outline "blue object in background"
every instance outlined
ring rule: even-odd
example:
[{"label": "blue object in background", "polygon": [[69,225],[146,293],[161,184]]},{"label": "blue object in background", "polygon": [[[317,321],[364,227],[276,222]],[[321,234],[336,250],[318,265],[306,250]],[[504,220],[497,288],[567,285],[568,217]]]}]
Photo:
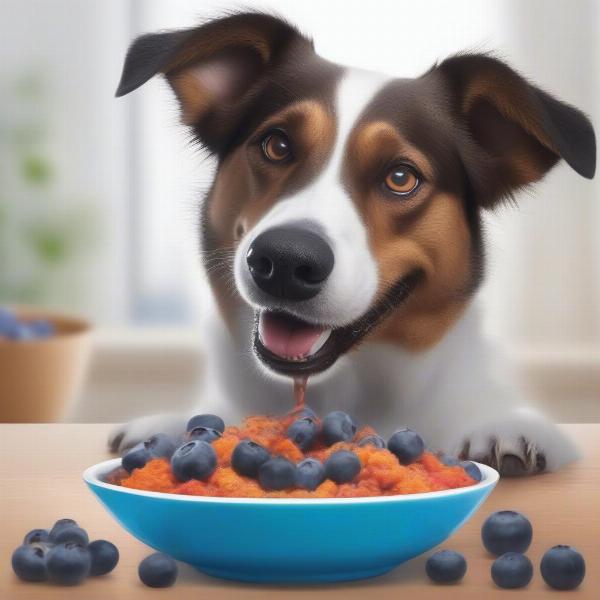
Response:
[{"label": "blue object in background", "polygon": [[37,319],[30,321],[21,321],[18,317],[12,310],[0,306],[0,338],[4,337],[11,340],[22,341],[47,338],[53,336],[56,332],[54,324],[45,319]]},{"label": "blue object in background", "polygon": [[494,488],[498,480],[498,472],[487,466],[479,464],[483,477],[479,484],[452,490],[411,495],[334,499],[255,499],[188,496],[140,491],[105,483],[106,475],[120,466],[121,459],[113,459],[91,467],[82,474],[86,483],[114,517],[132,534],[146,544],[181,561],[187,562],[206,574],[227,579],[255,582],[284,583],[330,582],[360,579],[380,575],[440,544],[469,519]]},{"label": "blue object in background", "polygon": [[5,335],[10,339],[18,341],[23,341],[32,340],[36,338],[35,332],[31,328],[28,323],[19,322],[13,327],[12,331],[9,332]]},{"label": "blue object in background", "polygon": [[15,314],[10,310],[1,306],[0,307],[0,336],[4,336],[8,337],[12,335],[18,325],[18,320]]},{"label": "blue object in background", "polygon": [[29,327],[33,333],[35,338],[43,338],[50,337],[55,334],[55,326],[50,321],[43,319],[37,319],[28,323]]}]

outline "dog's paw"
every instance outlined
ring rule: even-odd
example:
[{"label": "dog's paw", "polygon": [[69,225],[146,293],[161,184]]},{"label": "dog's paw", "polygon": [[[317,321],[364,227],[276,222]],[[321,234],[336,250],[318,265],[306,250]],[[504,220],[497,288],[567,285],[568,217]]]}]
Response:
[{"label": "dog's paw", "polygon": [[545,471],[547,466],[545,453],[542,449],[538,449],[534,443],[522,436],[517,443],[506,444],[506,440],[501,440],[496,437],[489,437],[483,445],[483,449],[473,450],[470,439],[465,440],[458,457],[464,460],[471,460],[491,466],[504,476],[515,477],[535,474]]},{"label": "dog's paw", "polygon": [[579,453],[575,445],[558,427],[541,415],[530,409],[520,409],[510,412],[504,419],[486,425],[466,436],[459,447],[458,454],[461,458],[472,460],[486,464],[496,469],[504,476],[517,477],[555,470],[561,466],[578,458]]},{"label": "dog's paw", "polygon": [[153,415],[139,418],[117,426],[110,432],[107,442],[108,448],[111,453],[121,453],[153,435],[157,433],[164,433],[174,438],[181,436],[185,429],[185,419],[182,415],[164,414],[162,415]]}]

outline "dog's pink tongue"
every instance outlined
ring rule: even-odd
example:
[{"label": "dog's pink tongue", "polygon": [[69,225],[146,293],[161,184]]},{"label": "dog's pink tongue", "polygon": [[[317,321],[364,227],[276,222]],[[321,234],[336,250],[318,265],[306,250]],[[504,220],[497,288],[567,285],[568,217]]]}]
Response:
[{"label": "dog's pink tongue", "polygon": [[323,329],[268,313],[261,313],[259,321],[259,332],[261,340],[264,346],[273,353],[283,358],[291,358],[306,357],[314,344],[322,333]]}]

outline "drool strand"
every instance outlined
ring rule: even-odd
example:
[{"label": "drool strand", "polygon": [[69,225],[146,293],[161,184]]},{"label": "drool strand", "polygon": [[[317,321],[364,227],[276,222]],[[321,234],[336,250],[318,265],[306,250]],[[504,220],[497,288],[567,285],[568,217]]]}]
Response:
[{"label": "drool strand", "polygon": [[308,379],[307,375],[302,377],[295,377],[293,381],[293,390],[295,402],[294,412],[297,412],[303,409],[305,405],[305,395],[307,384]]}]

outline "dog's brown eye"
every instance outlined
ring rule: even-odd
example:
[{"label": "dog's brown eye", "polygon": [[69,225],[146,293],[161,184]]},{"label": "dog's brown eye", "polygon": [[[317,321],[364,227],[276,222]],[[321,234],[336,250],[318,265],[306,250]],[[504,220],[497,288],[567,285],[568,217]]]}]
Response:
[{"label": "dog's brown eye", "polygon": [[261,144],[263,153],[267,159],[273,162],[281,162],[288,159],[291,155],[291,146],[289,140],[285,134],[281,132],[271,132],[263,140]]},{"label": "dog's brown eye", "polygon": [[419,186],[420,181],[414,170],[407,166],[396,166],[387,175],[385,179],[385,184],[388,189],[395,194],[403,196],[411,193]]}]

